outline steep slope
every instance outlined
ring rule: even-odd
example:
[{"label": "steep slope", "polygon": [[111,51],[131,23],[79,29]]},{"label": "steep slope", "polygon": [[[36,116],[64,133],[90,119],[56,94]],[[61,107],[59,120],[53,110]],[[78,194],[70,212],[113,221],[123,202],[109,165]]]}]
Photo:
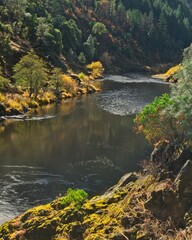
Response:
[{"label": "steep slope", "polygon": [[146,65],[151,65],[155,62],[157,63],[178,62],[181,53],[181,49],[189,45],[192,40],[191,25],[192,27],[192,3],[188,0],[183,1],[177,0],[172,1],[148,0],[136,0],[125,1],[111,0],[95,1],[83,0],[79,1],[73,0],[34,0],[30,1],[26,0],[4,0],[0,2],[0,49],[1,53],[0,62],[4,69],[4,74],[11,75],[10,71],[13,64],[17,62],[19,57],[32,48],[40,55],[55,65],[66,69],[70,67],[79,69],[87,63],[93,60],[100,60],[106,69],[114,72],[119,69],[132,70],[140,68]]},{"label": "steep slope", "polygon": [[140,174],[131,173],[123,176],[119,183],[110,189],[102,196],[97,196],[78,205],[80,201],[75,203],[71,202],[66,205],[62,204],[65,197],[59,198],[47,205],[39,206],[29,210],[11,221],[4,224],[0,227],[0,240],[32,240],[36,239],[43,240],[98,240],[102,239],[119,240],[135,239],[146,240],[153,239],[178,240],[191,239],[192,235],[191,226],[191,189],[192,177],[191,173],[192,167],[192,161],[188,160],[181,169],[178,174],[171,177],[164,169],[155,169],[159,171],[151,173],[147,172]]}]

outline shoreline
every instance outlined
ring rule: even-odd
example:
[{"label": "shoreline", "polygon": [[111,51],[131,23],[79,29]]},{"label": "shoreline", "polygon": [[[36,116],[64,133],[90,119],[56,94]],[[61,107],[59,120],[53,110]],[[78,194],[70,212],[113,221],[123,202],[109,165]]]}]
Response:
[{"label": "shoreline", "polygon": [[[188,187],[188,183],[192,181],[192,176],[185,176],[186,171],[190,173],[192,166],[192,161],[187,159],[187,154],[183,151],[182,164],[179,164],[176,160],[175,169],[179,166],[179,170],[175,170],[171,175],[167,170],[162,167],[158,168],[155,163],[157,161],[161,154],[168,153],[171,146],[167,145],[166,151],[163,145],[153,150],[150,161],[144,164],[144,168],[138,172],[127,173],[119,180],[117,184],[108,189],[103,195],[97,196],[87,199],[86,195],[83,190],[71,190],[74,194],[70,201],[66,202],[69,192],[65,196],[59,197],[47,204],[31,208],[22,214],[0,226],[0,238],[8,240],[17,239],[22,239],[33,240],[37,238],[41,240],[45,239],[50,240],[85,239],[83,240],[108,239],[112,240],[141,239],[158,239],[163,236],[165,240],[186,239],[184,238],[176,238],[181,235],[186,236],[192,236],[191,230],[186,227],[191,222],[186,209],[189,205],[185,198],[190,198],[184,190]],[[76,194],[80,194],[77,201],[72,199]],[[171,160],[167,166],[171,166]],[[183,181],[188,178],[188,182]],[[179,159],[180,155],[175,157]]]}]

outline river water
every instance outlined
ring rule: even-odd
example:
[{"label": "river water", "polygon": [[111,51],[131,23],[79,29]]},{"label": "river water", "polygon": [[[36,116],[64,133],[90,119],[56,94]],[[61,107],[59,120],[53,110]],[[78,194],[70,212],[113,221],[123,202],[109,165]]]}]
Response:
[{"label": "river water", "polygon": [[66,101],[61,104],[44,107],[38,114],[34,113],[33,117],[25,121],[9,121],[5,131],[0,134],[0,224],[12,218],[31,207],[37,205],[46,203],[52,200],[57,196],[64,194],[69,187],[76,188],[83,188],[91,195],[103,193],[109,187],[116,183],[119,178],[126,172],[137,170],[140,161],[149,157],[152,147],[147,143],[142,135],[137,135],[133,129],[134,125],[133,121],[135,114],[154,99],[154,97],[169,91],[169,85],[145,76],[132,74],[125,76],[117,76],[109,75],[102,81],[98,83],[103,90],[101,93],[80,97]]}]

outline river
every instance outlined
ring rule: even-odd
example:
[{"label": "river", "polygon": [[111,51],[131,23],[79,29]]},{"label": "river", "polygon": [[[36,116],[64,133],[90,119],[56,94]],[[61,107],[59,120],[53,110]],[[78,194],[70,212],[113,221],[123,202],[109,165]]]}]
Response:
[{"label": "river", "polygon": [[65,101],[61,104],[48,106],[43,108],[32,116],[29,120],[23,121],[10,121],[5,130],[0,136],[0,224],[12,218],[31,207],[37,205],[46,203],[52,200],[57,196],[64,194],[69,187],[85,189],[91,196],[97,194],[103,193],[106,189],[116,183],[119,178],[126,172],[137,170],[140,161],[149,157],[152,148],[146,141],[142,135],[137,135],[133,129],[134,125],[133,121],[135,114],[154,99],[154,97],[169,91],[169,85],[145,76],[133,74],[125,76],[120,76],[108,75],[104,80],[99,82],[102,89],[102,93],[79,97]]}]

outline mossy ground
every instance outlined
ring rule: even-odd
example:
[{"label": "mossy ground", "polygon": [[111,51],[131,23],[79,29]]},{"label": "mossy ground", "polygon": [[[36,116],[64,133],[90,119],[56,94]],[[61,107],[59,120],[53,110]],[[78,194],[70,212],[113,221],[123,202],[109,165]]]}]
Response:
[{"label": "mossy ground", "polygon": [[175,239],[192,239],[181,236],[192,236],[189,230],[182,230],[176,229],[174,224],[170,218],[168,218],[162,221],[156,217],[145,207],[146,203],[154,192],[164,191],[166,189],[171,189],[171,179],[160,180],[152,175],[139,175],[135,181],[130,180],[126,184],[122,184],[122,180],[115,186],[101,196],[96,196],[91,199],[86,201],[78,210],[73,204],[66,207],[62,208],[61,204],[62,198],[58,198],[49,204],[33,208],[13,220],[2,225],[0,229],[0,240],[11,240],[15,239],[22,240],[72,240],[92,240],[111,239],[115,240],[128,239],[134,240],[135,239]]}]

